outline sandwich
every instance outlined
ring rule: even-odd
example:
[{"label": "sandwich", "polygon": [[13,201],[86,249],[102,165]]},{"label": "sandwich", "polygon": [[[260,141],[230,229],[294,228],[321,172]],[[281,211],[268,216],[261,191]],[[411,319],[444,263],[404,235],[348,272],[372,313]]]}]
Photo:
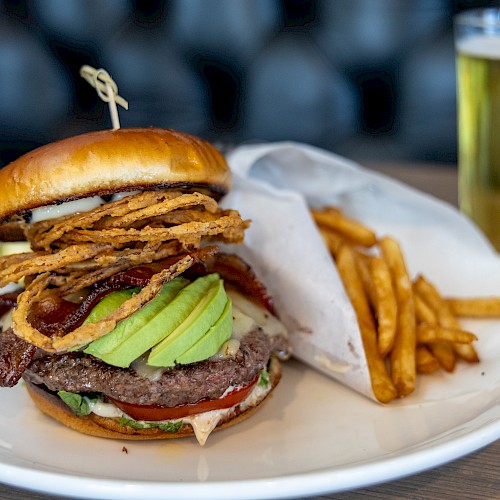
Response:
[{"label": "sandwich", "polygon": [[[195,436],[202,445],[211,432],[234,424],[251,415],[272,392],[281,378],[280,362],[291,356],[287,335],[266,288],[246,262],[229,251],[232,245],[241,244],[249,224],[236,210],[222,208],[219,202],[231,187],[231,172],[223,156],[210,144],[194,136],[168,129],[138,128],[88,133],[45,145],[21,157],[0,170],[0,238],[6,255],[0,256],[0,387],[13,387],[23,380],[36,407],[48,416],[77,431],[97,437],[140,440]],[[27,251],[10,253],[11,242],[26,241]]]}]

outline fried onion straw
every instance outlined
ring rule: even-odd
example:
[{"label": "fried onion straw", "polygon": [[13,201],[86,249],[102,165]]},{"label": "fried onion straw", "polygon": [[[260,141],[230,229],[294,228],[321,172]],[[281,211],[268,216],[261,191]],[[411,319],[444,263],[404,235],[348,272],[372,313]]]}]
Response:
[{"label": "fried onion straw", "polygon": [[[140,256],[140,259],[133,259],[117,260],[115,264],[112,264],[102,268],[98,268],[91,272],[80,275],[76,272],[74,276],[70,276],[59,285],[59,289],[61,293],[68,294],[76,292],[88,287],[97,282],[103,280],[129,268],[133,265],[146,264],[170,256],[175,255],[180,252],[175,250],[175,246],[165,245],[163,249],[156,251],[144,252],[135,256]],[[56,280],[52,280],[50,284],[56,284]]]},{"label": "fried onion straw", "polygon": [[127,300],[118,308],[100,321],[83,325],[77,328],[67,335],[60,337],[49,337],[43,334],[32,326],[27,319],[30,310],[33,305],[41,300],[43,291],[47,288],[50,282],[50,273],[45,273],[38,276],[24,292],[19,295],[17,308],[13,309],[12,320],[12,327],[15,334],[32,344],[43,349],[48,352],[63,352],[72,348],[81,346],[99,338],[113,330],[117,323],[133,314],[154,298],[160,290],[165,282],[170,281],[184,272],[194,263],[194,259],[187,255],[171,266],[154,275],[146,286],[138,293]]},{"label": "fried onion straw", "polygon": [[[195,261],[193,252],[201,248],[202,243],[216,239],[231,243],[242,242],[249,221],[243,221],[237,211],[221,209],[215,199],[201,193],[160,190],[133,194],[88,211],[25,225],[25,234],[34,252],[0,258],[0,286],[26,278],[27,287],[18,297],[18,303],[13,312],[12,325],[15,334],[27,341],[49,352],[60,352],[86,344],[111,331],[117,323],[134,313],[155,297],[165,282],[174,278],[190,267]],[[49,337],[32,326],[28,319],[33,305],[41,301],[49,294],[56,293],[64,297],[141,264],[149,264],[178,254],[183,254],[175,264],[154,274],[149,283],[138,293],[123,303],[119,308],[97,323],[82,325],[66,335]],[[213,247],[205,246],[200,252],[208,255]]]},{"label": "fried onion straw", "polygon": [[240,216],[230,212],[228,215],[221,216],[218,220],[206,222],[197,222],[195,221],[168,228],[156,228],[146,227],[139,230],[134,228],[128,229],[119,228],[103,230],[75,230],[63,236],[62,240],[70,244],[90,241],[99,242],[104,242],[113,241],[116,243],[125,243],[133,241],[142,241],[161,240],[166,241],[174,239],[178,240],[185,245],[192,245],[199,246],[199,241],[202,236],[207,236],[221,234],[230,239],[237,242],[243,238],[243,233]]},{"label": "fried onion straw", "polygon": [[218,204],[214,199],[200,193],[194,193],[181,195],[177,198],[143,208],[118,217],[103,220],[99,227],[101,229],[123,227],[128,226],[136,221],[166,214],[180,208],[184,208],[199,205],[203,205],[204,209],[210,213],[215,214],[218,210]]},{"label": "fried onion straw", "polygon": [[129,196],[101,206],[85,214],[77,214],[64,218],[54,225],[50,220],[34,224],[27,235],[34,244],[35,248],[49,250],[51,245],[56,242],[65,234],[75,229],[90,229],[97,223],[105,218],[104,227],[127,227],[128,224],[151,217],[168,213],[176,209],[197,206],[203,206],[208,212],[215,213],[218,209],[217,201],[200,193],[185,194],[174,192],[158,191],[160,192],[146,192]]},{"label": "fried onion straw", "polygon": [[102,243],[98,244],[88,243],[69,246],[63,250],[50,254],[44,252],[41,254],[34,253],[28,258],[20,262],[14,263],[9,266],[3,268],[0,272],[0,287],[7,285],[9,283],[19,281],[22,277],[40,273],[53,271],[61,267],[62,263],[66,264],[79,262],[93,257],[100,253],[113,247],[108,243]]}]

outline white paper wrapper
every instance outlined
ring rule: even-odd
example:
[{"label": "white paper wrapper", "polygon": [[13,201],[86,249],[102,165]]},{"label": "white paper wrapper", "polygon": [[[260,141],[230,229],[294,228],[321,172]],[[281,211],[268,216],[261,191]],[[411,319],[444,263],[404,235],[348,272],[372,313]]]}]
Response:
[{"label": "white paper wrapper", "polygon": [[[411,276],[421,272],[437,285],[442,293],[450,295],[500,295],[500,258],[479,231],[453,207],[391,179],[370,171],[338,156],[309,146],[292,143],[240,146],[227,157],[234,174],[234,188],[223,200],[223,206],[239,209],[243,217],[253,220],[243,246],[230,248],[249,262],[267,286],[274,299],[281,318],[289,330],[294,354],[298,359],[366,396],[374,399],[355,315],[331,259],[309,214],[307,205],[319,206],[329,204],[341,206],[347,214],[362,221],[374,229],[379,236],[390,235],[400,241]],[[459,397],[481,391],[487,386],[498,391],[500,379],[500,322],[490,320],[466,324],[481,337],[477,347],[482,360],[478,365],[460,365],[453,375],[444,373],[420,378],[416,394],[407,400],[410,404],[450,397]]]}]

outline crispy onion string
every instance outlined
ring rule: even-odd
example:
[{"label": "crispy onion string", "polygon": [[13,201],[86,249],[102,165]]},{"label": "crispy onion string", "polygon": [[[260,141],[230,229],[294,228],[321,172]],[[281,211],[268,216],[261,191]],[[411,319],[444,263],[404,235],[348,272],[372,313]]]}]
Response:
[{"label": "crispy onion string", "polygon": [[43,298],[43,292],[49,286],[51,278],[49,272],[39,275],[26,290],[18,296],[18,306],[14,310],[12,316],[12,327],[15,334],[34,345],[48,352],[62,352],[88,343],[99,338],[113,330],[117,323],[133,314],[154,298],[160,290],[165,282],[169,281],[180,275],[190,267],[194,261],[190,255],[184,257],[168,268],[154,275],[148,284],[141,291],[124,302],[120,307],[98,322],[85,324],[77,328],[70,333],[62,337],[49,337],[44,335],[30,324],[27,318],[32,306]]},{"label": "crispy onion string", "polygon": [[112,245],[104,243],[95,244],[91,243],[68,246],[67,248],[51,254],[44,252],[41,254],[34,253],[29,255],[30,257],[2,268],[0,272],[0,287],[12,282],[18,282],[22,277],[35,274],[53,271],[59,268],[64,264],[74,263],[89,259],[106,250],[113,247]]},{"label": "crispy onion string", "polygon": [[130,220],[131,214],[136,214],[134,220],[145,218],[143,209],[149,208],[148,216],[152,216],[167,213],[178,208],[206,203],[210,212],[217,209],[217,202],[209,197],[198,193],[186,194],[176,191],[172,192],[162,190],[158,191],[150,191],[128,196],[116,201],[108,203],[86,213],[80,213],[54,220],[47,220],[33,224],[28,230],[27,239],[32,242],[35,249],[42,249],[49,250],[51,245],[59,239],[66,233],[76,228],[83,229],[91,228],[101,220],[115,221],[128,215]]},{"label": "crispy onion string", "polygon": [[68,234],[63,238],[67,243],[100,242],[114,241],[116,243],[126,243],[136,241],[156,241],[161,240],[166,241],[175,239],[188,246],[193,245],[199,246],[199,239],[203,236],[209,236],[221,234],[227,234],[229,238],[233,238],[238,242],[243,235],[243,231],[237,231],[241,226],[241,219],[235,214],[225,215],[214,221],[204,222],[199,222],[195,221],[168,228],[152,228],[147,226],[139,230],[133,228],[127,229],[119,228],[103,230],[75,230]]},{"label": "crispy onion string", "polygon": [[126,227],[135,222],[156,216],[160,216],[181,208],[203,205],[204,209],[213,214],[217,213],[218,209],[218,204],[214,199],[200,193],[187,194],[182,195],[177,198],[159,203],[140,209],[134,211],[118,217],[113,217],[102,222],[100,229]]},{"label": "crispy onion string", "polygon": [[[130,195],[98,207],[91,211],[28,224],[25,233],[34,251],[17,256],[0,258],[0,287],[26,277],[26,290],[19,295],[17,308],[13,311],[13,329],[16,335],[49,352],[60,352],[89,342],[111,331],[117,322],[134,313],[157,294],[163,283],[184,272],[194,262],[189,253],[214,240],[229,243],[241,243],[249,221],[243,221],[237,211],[220,209],[216,200],[202,193],[183,193],[179,191],[159,190]],[[77,292],[118,273],[142,264],[148,264],[183,252],[189,255],[169,268],[153,276],[150,283],[113,313],[99,322],[91,325],[84,325],[61,337],[48,337],[32,326],[28,319],[32,306],[43,299],[48,292],[64,296]]]},{"label": "crispy onion string", "polygon": [[[120,258],[119,256],[113,264],[109,264],[105,267],[98,267],[91,272],[87,272],[82,274],[75,273],[60,283],[59,288],[61,293],[67,294],[76,292],[92,285],[92,284],[110,277],[117,273],[125,270],[135,265],[145,264],[171,256],[179,253],[179,246],[166,244],[159,247],[157,251],[142,251],[132,256],[135,258]],[[51,282],[55,285],[55,280]]]}]

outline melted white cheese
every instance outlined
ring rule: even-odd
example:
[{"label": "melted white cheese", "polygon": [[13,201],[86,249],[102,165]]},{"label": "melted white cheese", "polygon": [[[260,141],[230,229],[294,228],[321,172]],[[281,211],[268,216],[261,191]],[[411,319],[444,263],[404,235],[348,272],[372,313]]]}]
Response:
[{"label": "melted white cheese", "polygon": [[0,256],[6,256],[15,254],[31,252],[32,251],[29,242],[25,241],[18,241],[14,242],[4,242],[0,243]]},{"label": "melted white cheese", "polygon": [[229,409],[222,410],[214,410],[184,418],[182,423],[187,423],[191,425],[198,443],[202,446],[205,444],[208,437],[215,428],[219,422],[229,411]]},{"label": "melted white cheese", "polygon": [[241,341],[235,338],[231,338],[223,344],[218,352],[209,359],[215,360],[228,358],[235,357],[240,347]]},{"label": "melted white cheese", "polygon": [[139,358],[132,362],[131,367],[136,371],[139,376],[146,378],[154,382],[160,379],[166,368],[158,367],[151,366],[147,364],[147,355],[146,355]]},{"label": "melted white cheese", "polygon": [[[32,210],[32,215],[31,222],[33,223],[68,215],[90,211],[106,203],[106,202],[101,196],[94,196],[66,202],[56,205],[50,205],[37,208]],[[139,191],[132,191],[128,192],[124,192],[114,193],[111,198],[111,201],[116,201],[128,196],[134,195],[139,193]]]},{"label": "melted white cheese", "polygon": [[103,199],[99,196],[95,196],[62,203],[57,205],[50,205],[33,209],[31,221],[33,223],[77,213],[90,211],[105,203]]},{"label": "melted white cheese", "polygon": [[268,311],[268,310],[252,301],[241,294],[233,290],[228,290],[227,292],[233,303],[233,308],[236,307],[241,313],[246,315],[253,319],[256,324],[261,327],[268,336],[280,335],[287,337],[288,333],[282,322]]},{"label": "melted white cheese", "polygon": [[130,196],[141,193],[139,192],[141,191],[128,191],[130,192],[125,192],[115,193],[112,195],[111,200],[112,202],[120,200],[128,196]]},{"label": "melted white cheese", "polygon": [[90,411],[95,414],[102,417],[109,418],[119,418],[124,415],[123,411],[118,408],[118,407],[111,403],[105,403],[101,401],[90,400],[86,398]]},{"label": "melted white cheese", "polygon": [[[200,445],[204,445],[208,437],[222,419],[233,411],[235,407],[225,409],[215,410],[184,418],[182,423],[187,423],[191,425],[198,441]],[[245,410],[250,407],[254,406],[267,395],[271,389],[271,384],[267,384],[262,386],[257,383],[247,397],[239,405],[241,410]]]},{"label": "melted white cheese", "polygon": [[12,283],[12,282],[5,285],[6,286],[0,288],[0,295],[16,292],[18,290],[22,288],[22,285],[18,283]]},{"label": "melted white cheese", "polygon": [[221,349],[210,359],[223,359],[229,357],[234,357],[238,351],[240,343],[244,336],[258,326],[269,336],[278,335],[288,336],[288,332],[279,319],[274,316],[262,306],[257,304],[236,291],[231,289],[226,292],[232,301],[233,311],[233,330],[232,337],[222,345]]},{"label": "melted white cheese", "polygon": [[0,318],[0,329],[4,331],[11,327],[12,323],[12,314],[13,310],[12,308]]},{"label": "melted white cheese", "polygon": [[245,313],[241,310],[240,305],[234,302],[231,297],[233,308],[233,330],[231,338],[235,340],[241,341],[246,334],[250,332],[257,327],[257,323],[253,317]]}]

